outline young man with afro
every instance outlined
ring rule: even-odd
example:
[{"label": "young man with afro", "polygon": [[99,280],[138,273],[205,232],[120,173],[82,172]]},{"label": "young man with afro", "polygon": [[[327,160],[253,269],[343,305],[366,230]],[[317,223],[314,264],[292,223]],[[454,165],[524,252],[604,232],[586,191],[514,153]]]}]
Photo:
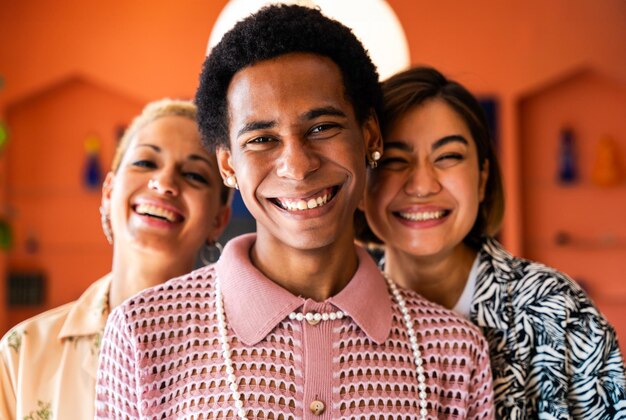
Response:
[{"label": "young man with afro", "polygon": [[382,101],[377,72],[362,45],[347,27],[308,7],[269,6],[238,23],[213,50],[205,62],[196,98],[201,132],[207,147],[215,148],[225,185],[239,189],[245,204],[257,222],[257,232],[236,238],[227,243],[219,262],[146,291],[129,300],[112,313],[103,339],[96,402],[97,418],[195,418],[338,419],[491,418],[493,414],[492,387],[487,346],[479,331],[466,321],[384,277],[368,254],[354,244],[353,216],[365,188],[366,165],[375,166],[383,151],[377,116]]}]

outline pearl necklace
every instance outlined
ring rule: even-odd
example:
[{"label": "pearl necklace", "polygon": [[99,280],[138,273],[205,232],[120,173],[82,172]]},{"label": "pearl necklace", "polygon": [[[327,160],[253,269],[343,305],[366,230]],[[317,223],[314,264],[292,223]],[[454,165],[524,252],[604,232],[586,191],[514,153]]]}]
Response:
[{"label": "pearl necklace", "polygon": [[[419,404],[420,408],[419,415],[419,420],[425,420],[427,413],[426,389],[424,369],[420,351],[418,347],[416,334],[413,325],[413,321],[406,306],[406,302],[400,293],[395,283],[390,279],[386,273],[382,273],[385,278],[394,298],[399,305],[408,334],[417,374],[419,395]],[[228,341],[227,328],[223,303],[223,297],[221,291],[220,281],[216,277],[216,306],[218,322],[219,337],[222,350],[222,355],[226,369],[227,380],[237,411],[237,416],[241,419],[247,419],[246,411],[243,407],[243,402],[239,391],[232,360],[232,355]],[[343,311],[338,311],[324,314],[310,312],[306,314],[293,312],[289,314],[289,319],[298,321],[307,320],[312,326],[322,321],[341,319],[346,315]]]},{"label": "pearl necklace", "polygon": [[307,314],[292,312],[289,315],[289,319],[292,320],[302,321],[305,320],[311,325],[315,325],[322,321],[341,319],[346,315],[343,311],[335,311],[337,312],[325,313],[308,312]]}]

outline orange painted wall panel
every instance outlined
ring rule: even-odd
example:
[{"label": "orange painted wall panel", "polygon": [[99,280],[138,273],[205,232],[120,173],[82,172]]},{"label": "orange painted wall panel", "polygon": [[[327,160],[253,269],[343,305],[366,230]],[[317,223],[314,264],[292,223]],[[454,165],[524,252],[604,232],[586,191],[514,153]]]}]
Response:
[{"label": "orange painted wall panel", "polygon": [[[598,153],[598,146],[601,139],[609,135],[617,146],[617,157],[623,166],[626,157],[626,88],[612,78],[596,71],[581,70],[544,86],[520,100],[520,154],[522,165],[522,201],[524,205],[522,229],[524,233],[524,255],[562,270],[584,285],[593,299],[616,327],[619,336],[626,337],[626,282],[623,277],[626,270],[626,171],[622,166],[622,179],[615,186],[599,186],[592,181],[592,174]],[[578,178],[572,183],[559,182],[560,133],[565,127],[572,130]]]},{"label": "orange painted wall panel", "polygon": [[14,234],[14,245],[6,261],[8,271],[27,271],[40,270],[46,275],[45,302],[40,308],[21,308],[7,313],[8,326],[19,321],[21,317],[74,300],[92,282],[110,270],[111,250],[102,233],[99,219],[100,187],[86,188],[83,174],[87,156],[85,145],[86,138],[96,136],[100,141],[99,158],[103,175],[108,171],[121,125],[125,126],[141,109],[143,103],[83,77],[72,76],[19,101],[7,109],[7,122],[11,128],[11,140],[6,149],[7,166],[5,172],[7,180],[7,197]]}]

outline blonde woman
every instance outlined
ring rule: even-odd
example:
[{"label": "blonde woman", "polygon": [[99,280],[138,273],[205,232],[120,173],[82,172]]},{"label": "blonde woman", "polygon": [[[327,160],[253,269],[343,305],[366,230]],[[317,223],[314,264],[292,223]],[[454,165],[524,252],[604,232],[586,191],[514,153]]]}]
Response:
[{"label": "blonde woman", "polygon": [[196,120],[196,107],[191,102],[166,99],[148,104],[127,130],[116,151],[112,166],[103,185],[101,214],[104,232],[113,247],[112,271],[91,285],[78,300],[40,314],[14,327],[0,342],[0,419],[88,419],[94,416],[95,383],[100,341],[109,312],[127,298],[144,289],[192,270],[198,250],[205,245],[211,246],[224,229],[230,217],[229,190],[223,187],[215,156],[202,146]]}]

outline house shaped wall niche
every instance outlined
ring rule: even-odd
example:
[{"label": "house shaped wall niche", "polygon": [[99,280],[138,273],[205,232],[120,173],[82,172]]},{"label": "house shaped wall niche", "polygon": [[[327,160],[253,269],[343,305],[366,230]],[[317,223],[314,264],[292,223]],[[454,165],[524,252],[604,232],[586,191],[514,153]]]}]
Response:
[{"label": "house shaped wall niche", "polygon": [[[599,143],[607,136],[611,137],[623,155],[626,150],[626,85],[592,68],[579,68],[523,96],[519,103],[521,175],[521,188],[523,211],[523,247],[525,256],[562,270],[580,282],[621,332],[620,336],[626,336],[626,284],[623,280],[623,274],[626,270],[626,225],[623,220],[626,213],[626,181],[604,188],[593,182],[592,176]],[[572,129],[578,175],[575,182],[565,184],[559,181],[558,174],[560,137],[563,129]]]},{"label": "house shaped wall niche", "polygon": [[109,271],[111,262],[110,247],[103,236],[99,222],[100,189],[90,190],[84,187],[83,173],[86,156],[85,141],[90,135],[100,138],[100,157],[104,171],[108,170],[119,135],[120,127],[126,126],[140,111],[144,102],[114,90],[83,75],[72,75],[10,104],[7,108],[6,119],[11,131],[11,139],[6,148],[7,201],[12,210],[10,222],[14,235],[14,242],[7,258],[8,270],[37,270],[46,273],[46,294],[43,305],[21,311],[8,311],[7,324],[12,325],[33,314],[77,298],[88,285]]}]

